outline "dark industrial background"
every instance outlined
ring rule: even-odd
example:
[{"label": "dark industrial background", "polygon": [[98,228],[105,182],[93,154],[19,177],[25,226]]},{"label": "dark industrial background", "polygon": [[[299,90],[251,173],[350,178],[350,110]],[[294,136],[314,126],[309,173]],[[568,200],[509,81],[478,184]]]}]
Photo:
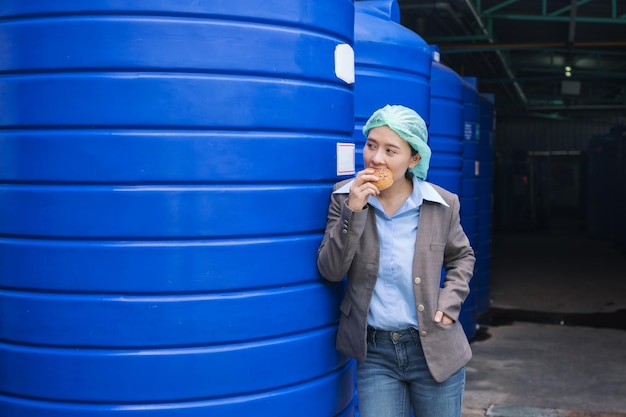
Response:
[{"label": "dark industrial background", "polygon": [[539,415],[626,416],[625,383],[623,376],[626,311],[626,2],[614,0],[457,0],[439,1],[399,0],[402,24],[420,35],[428,44],[439,46],[441,62],[463,76],[476,77],[479,93],[494,94],[496,117],[494,142],[493,257],[490,293],[493,305],[473,343],[474,358],[469,365],[463,416],[534,417]]},{"label": "dark industrial background", "polygon": [[495,149],[494,230],[533,230],[547,227],[554,216],[566,216],[594,237],[611,238],[615,228],[612,222],[615,216],[604,211],[604,218],[599,218],[599,207],[609,203],[625,209],[624,200],[616,196],[617,190],[624,190],[624,158],[616,159],[623,150],[626,115],[626,3],[615,0],[455,0],[441,1],[399,0],[402,25],[414,31],[430,44],[439,46],[441,62],[463,76],[477,77],[479,93],[494,94],[496,112]]}]

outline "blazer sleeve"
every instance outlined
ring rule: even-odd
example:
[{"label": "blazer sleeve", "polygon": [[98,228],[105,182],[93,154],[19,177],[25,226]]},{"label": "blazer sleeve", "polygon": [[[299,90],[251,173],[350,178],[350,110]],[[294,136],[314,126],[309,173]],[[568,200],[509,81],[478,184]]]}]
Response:
[{"label": "blazer sleeve", "polygon": [[458,320],[462,305],[470,291],[470,281],[473,275],[474,267],[476,259],[474,251],[470,244],[469,240],[461,225],[460,218],[460,205],[458,196],[453,195],[450,206],[451,210],[450,225],[449,231],[444,253],[444,268],[446,272],[442,288],[439,293],[438,308],[454,320]]},{"label": "blazer sleeve", "polygon": [[[347,204],[348,194],[342,194],[332,193],[324,236],[317,254],[317,266],[320,273],[325,279],[335,282],[341,281],[346,275],[351,266],[366,224],[368,209],[367,207],[360,211],[356,212],[350,209]],[[338,188],[341,183],[334,188]]]}]

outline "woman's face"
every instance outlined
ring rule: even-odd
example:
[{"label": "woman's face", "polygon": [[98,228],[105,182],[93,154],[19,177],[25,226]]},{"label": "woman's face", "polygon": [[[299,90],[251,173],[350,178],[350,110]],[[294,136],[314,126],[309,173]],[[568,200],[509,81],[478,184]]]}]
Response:
[{"label": "woman's face", "polygon": [[375,168],[386,167],[392,171],[394,182],[399,181],[404,177],[407,170],[415,166],[421,158],[419,154],[412,155],[411,149],[410,145],[391,129],[386,126],[380,126],[370,130],[363,150],[364,166],[367,168]]}]

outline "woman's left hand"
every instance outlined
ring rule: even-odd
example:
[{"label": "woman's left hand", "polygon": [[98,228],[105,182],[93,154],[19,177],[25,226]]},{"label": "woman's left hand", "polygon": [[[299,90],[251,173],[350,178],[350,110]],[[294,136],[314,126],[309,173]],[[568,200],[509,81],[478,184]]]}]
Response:
[{"label": "woman's left hand", "polygon": [[443,313],[442,311],[438,310],[435,315],[434,320],[436,323],[440,323],[441,321],[444,326],[447,326],[453,323],[455,321]]}]

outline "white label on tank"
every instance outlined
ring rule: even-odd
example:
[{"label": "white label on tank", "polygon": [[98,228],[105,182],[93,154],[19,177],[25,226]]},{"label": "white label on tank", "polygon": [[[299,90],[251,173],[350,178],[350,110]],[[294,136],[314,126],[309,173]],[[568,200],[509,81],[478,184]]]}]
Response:
[{"label": "white label on tank", "polygon": [[474,170],[475,176],[479,176],[480,174],[480,161],[476,160],[475,161],[474,166]]},{"label": "white label on tank", "polygon": [[355,173],[355,144],[351,143],[337,143],[337,175],[350,175]]},{"label": "white label on tank", "polygon": [[334,55],[335,61],[335,73],[338,78],[349,84],[355,83],[355,75],[354,52],[351,46],[347,44],[338,44],[335,49]]}]

